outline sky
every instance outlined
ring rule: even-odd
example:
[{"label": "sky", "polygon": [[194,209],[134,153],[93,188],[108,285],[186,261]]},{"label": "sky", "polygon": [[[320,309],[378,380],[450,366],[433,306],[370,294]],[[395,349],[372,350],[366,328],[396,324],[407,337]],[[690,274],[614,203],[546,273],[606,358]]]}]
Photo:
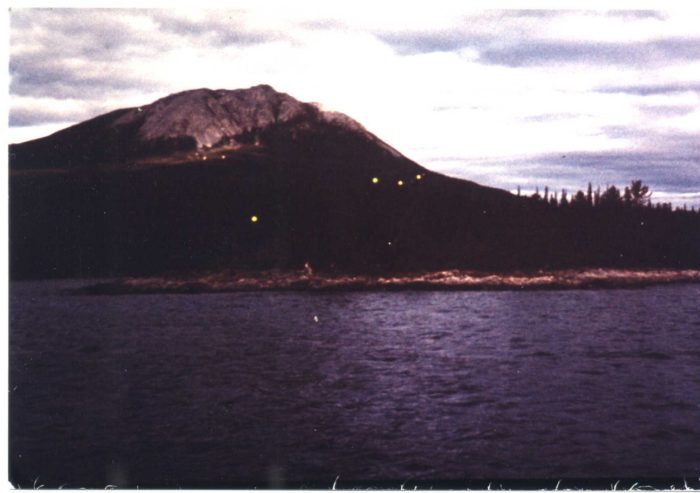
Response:
[{"label": "sky", "polygon": [[9,83],[9,140],[14,143],[40,137],[113,109],[143,105],[174,92],[195,88],[234,89],[265,83],[300,100],[320,103],[323,108],[346,113],[406,156],[432,170],[509,190],[534,191],[535,187],[572,192],[592,186],[623,185],[640,178],[653,190],[652,200],[700,207],[700,10],[475,10],[460,2],[443,1],[394,3],[376,1],[352,8],[350,2],[264,2],[243,0],[226,2],[226,9],[46,9],[13,7],[10,12]]}]

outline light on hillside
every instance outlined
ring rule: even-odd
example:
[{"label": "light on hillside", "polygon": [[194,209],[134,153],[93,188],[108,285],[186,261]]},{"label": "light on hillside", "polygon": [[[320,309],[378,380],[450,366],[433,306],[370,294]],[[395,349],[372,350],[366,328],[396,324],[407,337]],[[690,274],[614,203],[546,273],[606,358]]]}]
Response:
[{"label": "light on hillside", "polygon": [[420,180],[422,179],[422,175],[421,174],[417,174],[416,176],[416,180]]},{"label": "light on hillside", "polygon": [[378,184],[379,182],[379,178],[377,177],[373,177],[371,181],[372,181],[373,184]]},{"label": "light on hillside", "polygon": [[398,180],[397,185],[400,187],[402,187],[404,184],[403,180]]},{"label": "light on hillside", "polygon": [[258,216],[256,215],[254,215],[250,217],[250,221],[253,223],[257,223],[259,220]]}]

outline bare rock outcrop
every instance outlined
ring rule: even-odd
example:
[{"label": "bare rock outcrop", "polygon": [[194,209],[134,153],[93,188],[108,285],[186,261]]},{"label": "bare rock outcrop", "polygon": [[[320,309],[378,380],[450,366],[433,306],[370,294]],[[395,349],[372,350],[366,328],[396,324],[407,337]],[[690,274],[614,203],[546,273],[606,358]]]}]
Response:
[{"label": "bare rock outcrop", "polygon": [[198,89],[177,93],[158,100],[146,106],[131,109],[115,121],[114,126],[139,123],[138,138],[144,142],[189,137],[193,137],[199,148],[211,148],[221,143],[233,141],[245,133],[266,128],[272,124],[283,123],[306,117],[315,117],[319,111],[315,106],[301,102],[286,94],[278,92],[268,85],[259,85],[248,89],[222,90]]}]

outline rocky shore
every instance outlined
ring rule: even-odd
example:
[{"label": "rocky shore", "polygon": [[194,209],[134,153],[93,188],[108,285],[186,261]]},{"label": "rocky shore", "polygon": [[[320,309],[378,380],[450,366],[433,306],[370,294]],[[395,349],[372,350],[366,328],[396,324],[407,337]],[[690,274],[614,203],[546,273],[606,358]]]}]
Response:
[{"label": "rocky shore", "polygon": [[80,293],[97,294],[201,293],[270,290],[298,290],[319,291],[342,290],[533,290],[637,288],[660,284],[700,282],[700,270],[644,270],[593,269],[589,270],[567,270],[503,273],[489,273],[453,270],[426,273],[389,276],[351,275],[328,275],[299,271],[288,272],[280,271],[225,273],[213,273],[187,276],[131,278],[120,278],[92,283],[80,289]]}]

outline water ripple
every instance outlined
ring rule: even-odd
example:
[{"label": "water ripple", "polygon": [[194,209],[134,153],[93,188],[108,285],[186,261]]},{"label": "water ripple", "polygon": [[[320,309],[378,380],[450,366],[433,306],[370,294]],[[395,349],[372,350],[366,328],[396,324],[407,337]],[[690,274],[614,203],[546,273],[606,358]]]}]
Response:
[{"label": "water ripple", "polygon": [[367,480],[404,479],[680,476],[700,475],[697,447],[700,431],[700,320],[695,300],[700,299],[700,285],[680,285],[631,290],[598,291],[322,293],[276,292],[125,296],[68,296],[62,293],[81,284],[71,281],[50,283],[16,283],[11,287],[10,378],[12,473],[30,483],[39,474],[46,485],[99,486],[110,480],[123,485],[222,485],[248,482],[265,487],[270,471],[285,481],[332,481],[337,476]]}]

